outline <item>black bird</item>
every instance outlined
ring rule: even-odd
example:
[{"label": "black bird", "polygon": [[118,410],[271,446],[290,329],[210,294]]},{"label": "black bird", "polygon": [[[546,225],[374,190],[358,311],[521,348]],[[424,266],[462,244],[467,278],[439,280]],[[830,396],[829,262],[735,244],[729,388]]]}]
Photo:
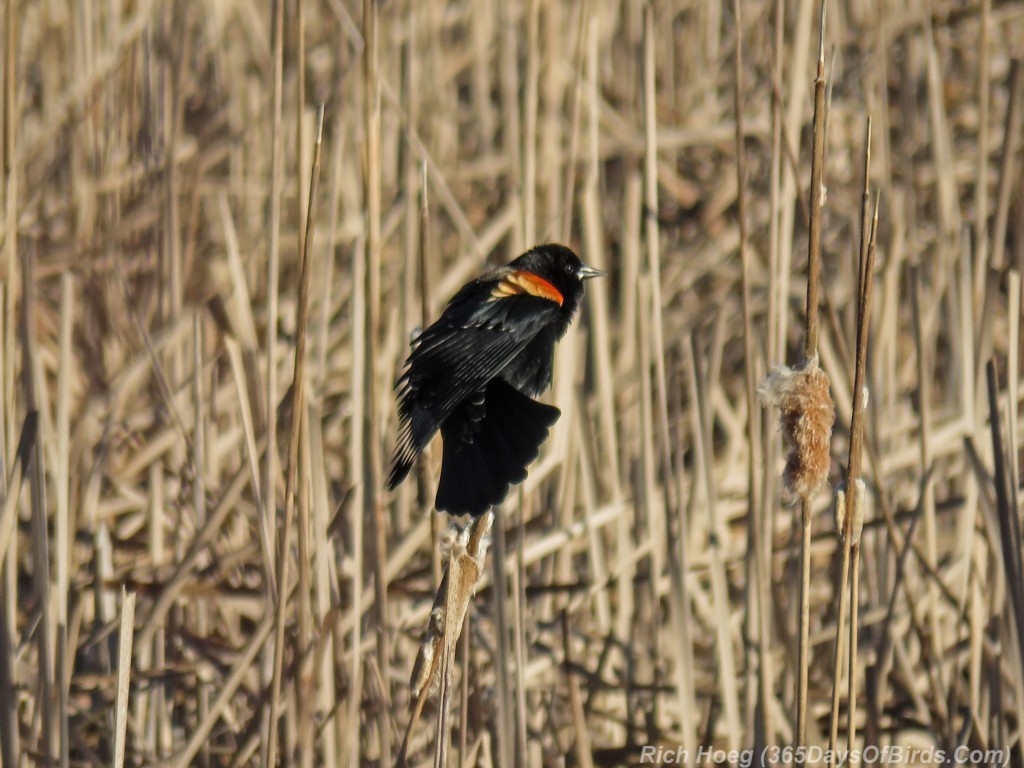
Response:
[{"label": "black bird", "polygon": [[399,432],[387,488],[393,489],[407,476],[417,457],[440,428],[443,442],[443,457],[435,508],[449,513],[479,515],[505,498],[511,485],[523,481],[551,427],[561,414],[557,408],[532,400],[551,384],[554,346],[567,330],[584,292],[583,281],[604,274],[583,264],[572,250],[559,244],[538,245],[506,265],[469,282],[454,295],[440,318],[420,334],[396,388],[398,395]]}]

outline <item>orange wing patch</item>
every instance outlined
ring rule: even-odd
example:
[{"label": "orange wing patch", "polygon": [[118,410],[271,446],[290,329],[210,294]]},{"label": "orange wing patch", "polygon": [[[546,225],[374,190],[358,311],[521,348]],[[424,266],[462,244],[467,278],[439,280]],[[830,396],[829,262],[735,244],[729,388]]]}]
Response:
[{"label": "orange wing patch", "polygon": [[530,272],[520,270],[510,272],[501,279],[492,291],[491,296],[496,299],[517,295],[526,294],[552,301],[561,306],[564,300],[562,295],[554,285],[540,277]]}]

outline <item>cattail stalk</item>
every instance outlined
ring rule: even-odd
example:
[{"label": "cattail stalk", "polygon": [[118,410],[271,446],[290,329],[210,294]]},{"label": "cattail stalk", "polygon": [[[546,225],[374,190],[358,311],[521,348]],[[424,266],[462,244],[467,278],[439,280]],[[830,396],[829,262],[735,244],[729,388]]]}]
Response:
[{"label": "cattail stalk", "polygon": [[835,501],[836,532],[842,546],[842,563],[840,573],[839,596],[840,600],[836,633],[829,743],[830,753],[834,755],[838,740],[840,691],[844,651],[843,642],[847,605],[851,606],[848,708],[848,748],[853,749],[856,732],[856,682],[860,539],[866,506],[866,487],[860,477],[864,439],[864,411],[866,403],[866,376],[867,342],[870,323],[870,304],[876,245],[878,200],[876,196],[874,211],[869,221],[871,122],[869,117],[866,130],[863,191],[862,196],[862,228],[858,262],[858,300],[856,353],[847,477],[843,487],[838,490]]}]

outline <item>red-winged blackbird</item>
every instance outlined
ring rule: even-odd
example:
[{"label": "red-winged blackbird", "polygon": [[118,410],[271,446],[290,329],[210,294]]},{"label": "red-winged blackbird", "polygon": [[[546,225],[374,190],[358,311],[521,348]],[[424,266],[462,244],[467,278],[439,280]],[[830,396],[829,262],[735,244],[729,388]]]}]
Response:
[{"label": "red-winged blackbird", "polygon": [[478,515],[505,499],[510,485],[521,482],[561,411],[532,399],[551,383],[554,345],[565,333],[584,293],[583,281],[604,274],[583,264],[568,247],[552,244],[534,247],[508,265],[488,273],[465,285],[451,300],[440,318],[420,334],[396,388],[398,393],[399,433],[388,486],[391,490],[407,476],[417,456],[440,428],[443,442],[442,468],[435,504],[437,510],[457,514]]}]

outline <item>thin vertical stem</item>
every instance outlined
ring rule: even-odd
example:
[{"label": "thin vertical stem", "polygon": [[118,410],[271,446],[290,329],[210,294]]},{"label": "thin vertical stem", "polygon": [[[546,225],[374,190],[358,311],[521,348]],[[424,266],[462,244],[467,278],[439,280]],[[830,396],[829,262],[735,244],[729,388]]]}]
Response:
[{"label": "thin vertical stem", "polygon": [[[847,743],[852,751],[856,739],[857,726],[856,722],[857,712],[857,672],[859,616],[860,558],[861,547],[858,541],[850,547],[851,570],[850,583],[850,623],[849,638],[850,650],[849,655],[847,719]],[[858,761],[855,754],[851,752],[849,765],[854,766]],[[855,503],[864,503],[855,498],[856,489],[848,498]],[[848,516],[852,518],[856,513],[851,506],[848,510]]]},{"label": "thin vertical stem", "polygon": [[[379,416],[378,359],[377,351],[380,335],[381,273],[381,163],[380,96],[378,77],[378,34],[377,4],[372,0],[363,0],[363,25],[364,127],[366,144],[364,190],[367,220],[367,353],[366,374],[368,430],[366,448],[368,455],[365,506],[372,523],[372,536],[374,580],[374,605],[378,661],[384,685],[385,701],[390,702],[389,672],[390,656],[387,626],[386,525],[381,487],[382,483],[381,429]],[[379,710],[378,725],[382,764],[391,764],[390,727],[386,705]]]},{"label": "thin vertical stem", "polygon": [[[876,248],[876,237],[880,197],[876,196],[868,241],[859,272],[859,297],[855,373],[846,495],[847,509],[844,538],[851,551],[852,566],[850,608],[851,612],[848,711],[848,746],[852,750],[856,737],[856,712],[860,555],[859,532],[866,500],[859,498],[865,423],[866,370],[870,324],[870,311]],[[871,125],[869,119],[868,125],[869,147]],[[866,173],[870,157],[868,153],[865,167]]]},{"label": "thin vertical stem", "polygon": [[523,183],[522,187],[523,209],[523,229],[525,246],[530,247],[534,244],[536,235],[536,192],[538,85],[540,56],[539,45],[539,28],[540,0],[529,0],[527,11],[527,50],[526,77],[523,112],[524,116],[524,124]]},{"label": "thin vertical stem", "polygon": [[[431,299],[429,254],[430,242],[430,211],[429,207],[427,166],[424,161],[421,166],[420,182],[418,259],[420,280],[420,326],[422,330],[430,326],[430,315]],[[439,586],[442,576],[442,566],[440,542],[442,515],[433,514],[430,518],[432,547],[431,554],[434,587]],[[432,503],[429,497],[428,484],[431,446],[418,457],[418,481],[417,488],[419,509],[428,509]]]},{"label": "thin vertical stem", "polygon": [[806,332],[804,350],[805,358],[809,360],[817,356],[818,326],[818,295],[820,271],[820,246],[822,209],[824,201],[824,190],[822,184],[824,167],[825,129],[824,98],[826,82],[824,60],[824,40],[826,16],[826,2],[822,0],[816,77],[814,83],[814,106],[811,181],[809,193],[810,219],[809,224],[806,308]]},{"label": "thin vertical stem", "polygon": [[[844,634],[846,613],[848,609],[849,595],[848,585],[849,581],[851,549],[844,541],[842,547],[842,558],[840,570],[840,583],[838,592],[839,602],[837,614],[838,618],[835,644],[829,742],[829,754],[835,757],[838,740],[840,696],[843,665],[845,658],[845,641]],[[836,765],[834,760],[828,764]]]},{"label": "thin vertical stem", "polygon": [[809,599],[810,577],[811,511],[811,503],[809,497],[803,496],[800,503],[801,509],[800,570],[799,616],[798,665],[797,719],[796,746],[800,747],[806,744],[809,653]]},{"label": "thin vertical stem", "polygon": [[[824,192],[822,185],[824,160],[825,132],[824,107],[825,90],[824,43],[826,12],[825,0],[821,4],[817,67],[814,85],[814,108],[811,180],[809,196],[810,216],[809,226],[804,359],[809,361],[817,357],[818,323],[818,287],[820,272],[820,243],[821,221]],[[810,498],[806,495],[801,498],[801,539],[800,548],[801,570],[799,622],[797,713],[796,745],[806,745],[809,650],[809,610],[810,554],[812,511]]]},{"label": "thin vertical stem", "polygon": [[989,143],[988,127],[990,98],[989,93],[989,63],[991,0],[981,0],[981,7],[979,17],[980,26],[978,44],[978,117],[977,140],[977,176],[975,186],[975,249],[976,270],[983,276],[988,266],[989,242],[987,235],[989,209],[988,182],[988,165]]},{"label": "thin vertical stem", "polygon": [[[1008,86],[1009,101],[1005,117],[1003,150],[1000,161],[995,216],[993,228],[991,262],[994,269],[1004,269],[1006,237],[1013,181],[1016,177],[1015,170],[1016,157],[1021,138],[1021,109],[1022,95],[1021,82],[1024,71],[1024,60],[1015,57],[1011,62]],[[1018,270],[1023,265],[1017,265]]]},{"label": "thin vertical stem", "polygon": [[[870,173],[872,122],[869,116],[866,122],[864,159],[864,180],[861,203],[861,237],[857,261],[858,287],[857,344],[854,380],[853,411],[851,418],[851,439],[849,447],[848,472],[844,501],[846,517],[838,522],[843,528],[836,531],[842,546],[842,560],[838,593],[840,599],[836,632],[831,706],[829,752],[834,756],[838,739],[840,695],[844,652],[844,634],[846,615],[850,599],[848,591],[852,556],[859,563],[859,551],[853,554],[854,541],[851,531],[851,524],[855,514],[855,504],[861,503],[856,497],[857,492],[856,481],[860,477],[861,456],[863,441],[863,405],[867,334],[870,318],[866,314],[869,310],[871,279],[874,260],[874,236],[877,219],[877,201],[873,220],[869,219]],[[855,670],[851,647],[850,675],[852,679]],[[853,588],[854,613],[856,613],[857,588]]]},{"label": "thin vertical stem", "polygon": [[[42,763],[48,766],[53,764],[57,732],[53,729],[58,720],[55,711],[54,664],[54,636],[51,612],[49,569],[50,563],[46,482],[46,453],[44,449],[45,434],[43,430],[46,418],[40,417],[40,439],[35,442],[29,464],[31,527],[31,550],[34,561],[45,565],[33,570],[32,580],[34,596],[41,608],[41,618],[36,636],[39,677],[39,704],[42,723],[41,735]],[[25,405],[28,413],[40,413],[42,396],[38,354],[36,302],[35,258],[34,247],[20,248],[22,288],[21,323],[22,365],[22,390],[25,394]]]},{"label": "thin vertical stem", "polygon": [[[295,127],[296,135],[295,174],[298,190],[296,194],[297,252],[302,260],[301,275],[312,274],[313,267],[307,255],[306,241],[311,225],[308,215],[312,202],[309,192],[313,184],[312,174],[307,186],[303,188],[306,161],[304,120],[306,103],[305,94],[306,53],[305,42],[305,0],[296,0],[295,17],[295,95]],[[310,531],[308,484],[299,480],[297,489],[298,607],[297,655],[294,663],[297,682],[305,679],[303,668],[311,656],[310,649],[312,632]],[[294,701],[299,718],[298,729],[303,738],[298,745],[303,763],[308,765],[311,759],[312,735],[307,714],[316,696],[296,695]],[[300,400],[293,388],[291,423],[291,438],[297,440],[299,434],[308,441],[305,399]],[[295,477],[304,461],[296,446],[296,455],[289,455],[289,474]],[[314,153],[319,152],[322,134],[323,110],[321,105]],[[301,301],[299,312],[308,312],[309,298],[308,293]],[[315,166],[318,174],[320,160],[317,156],[309,167]],[[303,478],[309,470],[303,465]],[[305,333],[301,342],[306,345]]]},{"label": "thin vertical stem", "polygon": [[[275,552],[277,524],[276,519],[277,443],[277,423],[276,414],[278,394],[276,367],[277,347],[280,229],[282,173],[283,36],[284,0],[275,0],[273,7],[273,85],[272,108],[270,218],[270,229],[267,268],[267,318],[265,383],[266,387],[265,412],[266,447],[262,483],[263,498],[270,553]],[[279,675],[274,675],[268,715],[269,719],[264,768],[272,768],[276,763],[277,739],[277,723],[280,684]],[[282,603],[286,597],[276,590],[276,604]],[[270,583],[281,584],[275,573]],[[280,669],[275,657],[273,668]]]},{"label": "thin vertical stem", "polygon": [[121,602],[122,606],[120,626],[115,711],[115,721],[114,738],[115,746],[113,764],[114,768],[123,768],[125,760],[128,706],[132,661],[132,651],[134,635],[134,621],[136,601],[136,592],[129,593],[122,587]]},{"label": "thin vertical stem", "polygon": [[746,175],[743,114],[742,108],[743,78],[741,1],[733,0],[736,33],[734,111],[736,126],[737,215],[739,231],[739,246],[742,268],[742,294],[744,349],[744,378],[747,407],[748,471],[748,510],[752,548],[754,552],[755,590],[751,593],[756,605],[758,648],[758,699],[761,719],[760,730],[766,743],[772,743],[771,711],[772,683],[769,618],[770,611],[768,569],[761,540],[762,528],[761,481],[758,470],[761,465],[761,425],[756,393],[756,359],[751,292],[751,256],[749,252],[746,209]]},{"label": "thin vertical stem", "polygon": [[499,767],[506,768],[514,765],[514,733],[512,687],[508,666],[509,644],[509,629],[507,615],[507,606],[508,580],[504,554],[507,550],[505,543],[505,533],[503,521],[496,514],[493,532],[493,543],[494,555],[492,559],[493,571],[492,601],[495,620],[495,654],[494,659],[497,693],[496,703]]},{"label": "thin vertical stem", "polygon": [[71,481],[70,456],[71,387],[75,369],[72,356],[72,333],[74,310],[74,277],[66,272],[61,278],[59,349],[56,418],[57,458],[56,467],[56,488],[55,543],[57,623],[58,665],[57,692],[60,709],[60,757],[62,766],[67,766],[69,758],[68,688],[67,663],[68,595],[71,564],[70,531],[70,487]]},{"label": "thin vertical stem", "polygon": [[295,493],[302,414],[305,408],[305,357],[308,320],[308,309],[312,270],[309,251],[312,240],[316,193],[319,183],[323,112],[321,107],[309,189],[309,207],[302,255],[299,299],[297,307],[296,342],[293,375],[293,398],[286,472],[284,524],[278,554],[278,599],[276,607],[274,634],[274,669],[272,681],[269,763],[274,764],[276,747],[277,715],[279,711],[283,669],[283,659],[286,609],[289,592],[290,540],[295,512]]},{"label": "thin vertical stem", "polygon": [[284,0],[274,0],[273,50],[274,54],[271,154],[270,227],[267,273],[267,319],[265,384],[266,388],[265,410],[266,452],[263,471],[262,488],[270,552],[275,550],[277,525],[273,518],[276,510],[277,448],[277,427],[276,412],[278,401],[278,387],[276,374],[278,313],[280,230],[282,171],[283,32]]},{"label": "thin vertical stem", "polygon": [[[668,413],[666,392],[665,349],[662,316],[660,238],[658,215],[657,142],[656,91],[655,80],[654,7],[650,2],[644,6],[644,146],[645,214],[646,230],[645,234],[651,290],[651,305],[655,372],[656,376],[658,416],[665,424],[668,420]],[[664,451],[668,452],[667,446],[663,446]]]}]

